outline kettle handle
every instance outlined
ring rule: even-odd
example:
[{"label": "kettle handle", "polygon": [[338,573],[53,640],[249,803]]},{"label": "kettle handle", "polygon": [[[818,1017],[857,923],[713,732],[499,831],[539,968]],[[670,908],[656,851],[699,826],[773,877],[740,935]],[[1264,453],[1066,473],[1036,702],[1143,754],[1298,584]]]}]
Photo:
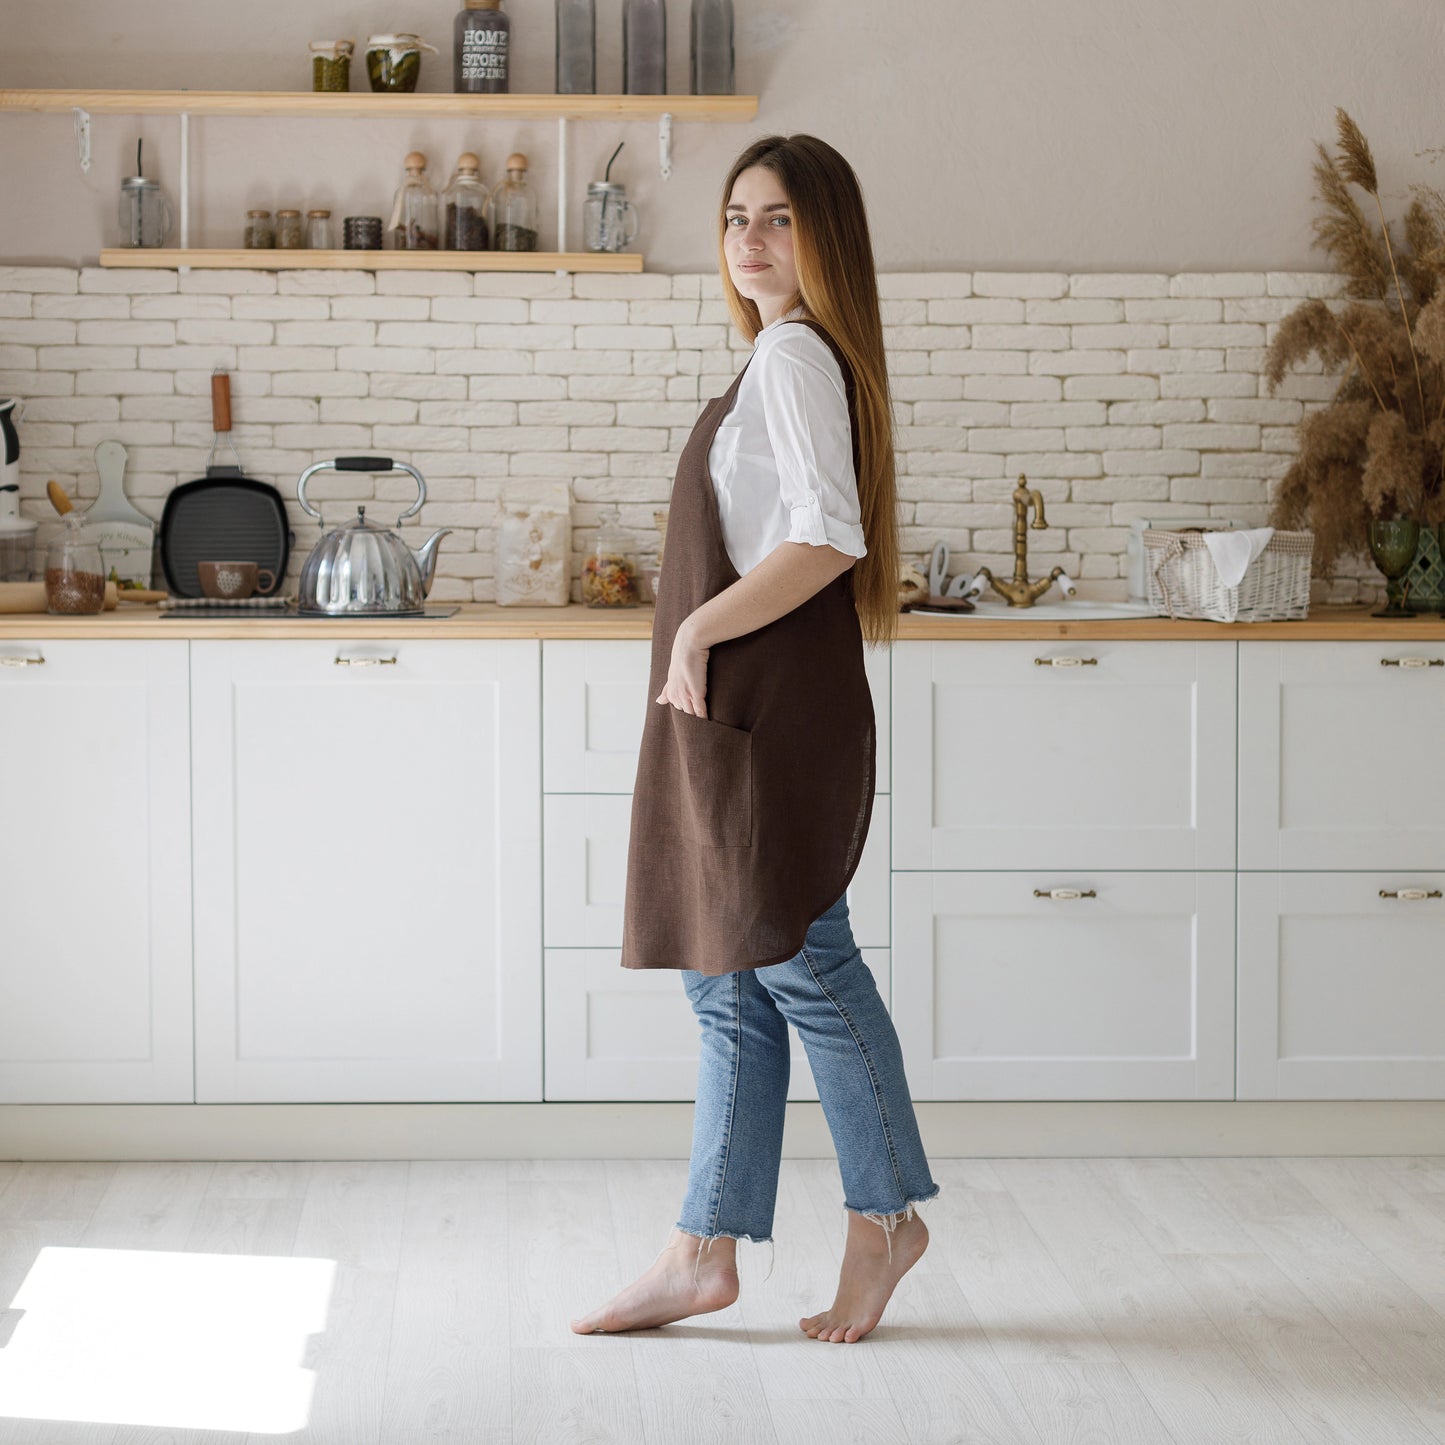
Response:
[{"label": "kettle handle", "polygon": [[412,506],[399,515],[396,526],[420,510],[426,499],[426,485],[422,474],[409,464],[386,457],[348,456],[314,464],[303,471],[298,482],[298,501],[303,511],[321,522],[321,512],[306,502],[305,487],[308,479],[316,473],[329,470],[342,471],[386,472],[396,470],[404,470],[414,478],[418,487],[418,498]]}]

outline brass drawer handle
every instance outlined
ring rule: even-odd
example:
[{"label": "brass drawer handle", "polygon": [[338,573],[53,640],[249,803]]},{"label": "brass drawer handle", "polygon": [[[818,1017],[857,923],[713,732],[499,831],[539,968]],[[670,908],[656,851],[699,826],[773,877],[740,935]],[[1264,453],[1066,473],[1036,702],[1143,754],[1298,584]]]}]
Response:
[{"label": "brass drawer handle", "polygon": [[1405,888],[1397,890],[1379,889],[1379,897],[1386,899],[1397,899],[1405,901],[1414,901],[1443,897],[1440,889],[1428,890],[1417,888]]},{"label": "brass drawer handle", "polygon": [[39,665],[44,665],[46,660],[42,654],[34,657],[0,657],[0,665],[17,668]]},{"label": "brass drawer handle", "polygon": [[1430,667],[1445,667],[1445,658],[1433,658],[1429,659],[1413,656],[1401,658],[1381,658],[1381,666],[1386,667],[1396,666],[1406,669],[1418,669]]},{"label": "brass drawer handle", "polygon": [[1048,658],[1035,657],[1034,661],[1035,665],[1058,667],[1073,667],[1097,665],[1097,658],[1080,658],[1068,656]]},{"label": "brass drawer handle", "polygon": [[351,658],[338,655],[334,660],[335,665],[341,665],[363,667],[378,665],[396,665],[398,661],[397,656],[383,657],[361,657]]},{"label": "brass drawer handle", "polygon": [[1037,898],[1047,898],[1066,901],[1076,900],[1084,898],[1093,898],[1097,896],[1094,889],[1082,890],[1067,888],[1060,888],[1045,890],[1034,888],[1033,895]]}]

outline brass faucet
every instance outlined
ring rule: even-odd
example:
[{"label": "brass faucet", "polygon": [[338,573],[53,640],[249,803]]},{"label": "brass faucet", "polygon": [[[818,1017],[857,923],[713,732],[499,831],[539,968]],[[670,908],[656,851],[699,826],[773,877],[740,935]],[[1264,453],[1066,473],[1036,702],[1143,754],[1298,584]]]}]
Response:
[{"label": "brass faucet", "polygon": [[1047,528],[1042,497],[1037,489],[1028,489],[1026,476],[1021,473],[1012,495],[1014,510],[1014,546],[1015,566],[1011,581],[999,581],[986,566],[978,568],[978,575],[987,578],[993,589],[1006,599],[1011,607],[1030,607],[1065,572],[1061,566],[1055,566],[1047,576],[1031,582],[1027,574],[1027,550],[1026,531],[1029,505],[1033,506],[1035,517],[1031,524],[1036,529]]}]

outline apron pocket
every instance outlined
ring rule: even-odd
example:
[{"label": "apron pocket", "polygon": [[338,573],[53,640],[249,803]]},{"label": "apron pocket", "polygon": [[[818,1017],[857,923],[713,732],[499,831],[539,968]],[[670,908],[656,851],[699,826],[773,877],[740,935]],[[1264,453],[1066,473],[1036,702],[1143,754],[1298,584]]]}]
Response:
[{"label": "apron pocket", "polygon": [[679,832],[701,844],[714,847],[750,847],[752,840],[752,740],[750,732],[695,715],[668,704],[680,767],[680,781],[676,820]]}]

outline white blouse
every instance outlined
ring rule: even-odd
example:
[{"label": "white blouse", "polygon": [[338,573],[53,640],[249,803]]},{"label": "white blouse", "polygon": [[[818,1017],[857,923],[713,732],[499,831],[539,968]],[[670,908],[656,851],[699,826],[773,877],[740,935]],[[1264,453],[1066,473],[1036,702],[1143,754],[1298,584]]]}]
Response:
[{"label": "white blouse", "polygon": [[740,577],[785,541],[831,546],[856,558],[866,554],[852,450],[850,422],[843,372],[829,347],[809,326],[788,323],[802,312],[798,308],[764,327],[755,340],[753,356],[743,376],[733,406],[718,428],[707,456],[727,552]]}]

